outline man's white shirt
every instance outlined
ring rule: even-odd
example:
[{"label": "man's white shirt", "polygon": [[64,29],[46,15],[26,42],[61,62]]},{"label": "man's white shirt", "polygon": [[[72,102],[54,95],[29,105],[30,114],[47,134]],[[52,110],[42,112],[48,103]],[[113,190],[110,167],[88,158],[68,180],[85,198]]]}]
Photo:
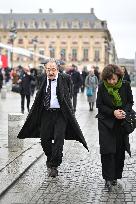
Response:
[{"label": "man's white shirt", "polygon": [[[50,104],[50,108],[60,108],[59,102],[58,101],[56,91],[57,85],[58,73],[56,77],[54,81],[53,79],[51,82],[51,97]],[[49,84],[49,80],[47,77],[47,83],[46,90],[47,92],[47,88]]]}]

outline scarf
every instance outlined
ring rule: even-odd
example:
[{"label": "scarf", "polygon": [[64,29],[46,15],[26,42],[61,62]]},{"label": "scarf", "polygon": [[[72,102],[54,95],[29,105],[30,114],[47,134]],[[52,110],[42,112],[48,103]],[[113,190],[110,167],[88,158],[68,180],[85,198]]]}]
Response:
[{"label": "scarf", "polygon": [[116,83],[118,84],[113,85],[109,84],[105,79],[104,81],[104,85],[107,90],[110,96],[111,95],[113,99],[113,101],[112,101],[114,106],[119,107],[117,106],[122,106],[122,102],[119,92],[120,87],[121,89],[122,83],[122,79],[118,79],[120,80]]}]

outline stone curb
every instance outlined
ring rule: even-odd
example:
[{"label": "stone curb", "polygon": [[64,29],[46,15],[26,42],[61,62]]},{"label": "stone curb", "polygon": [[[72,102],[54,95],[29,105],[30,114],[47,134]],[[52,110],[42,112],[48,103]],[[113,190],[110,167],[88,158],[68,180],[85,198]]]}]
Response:
[{"label": "stone curb", "polygon": [[1,197],[5,194],[8,189],[12,187],[12,186],[27,170],[39,159],[44,155],[43,151],[40,144],[38,143],[36,144],[35,144],[30,148],[21,154],[15,159],[4,168],[0,173],[0,179],[1,183],[0,188],[0,197]]}]

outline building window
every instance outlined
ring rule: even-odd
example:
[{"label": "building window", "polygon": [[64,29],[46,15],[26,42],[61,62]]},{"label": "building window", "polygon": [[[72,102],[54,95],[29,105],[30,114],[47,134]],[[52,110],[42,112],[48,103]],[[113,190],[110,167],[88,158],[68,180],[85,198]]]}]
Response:
[{"label": "building window", "polygon": [[33,57],[34,49],[33,48],[29,48],[30,56],[30,58],[31,62],[34,58]]},{"label": "building window", "polygon": [[83,22],[82,27],[82,28],[87,29],[85,28],[90,28],[90,22],[87,20]]},{"label": "building window", "polygon": [[71,28],[76,29],[80,28],[79,23],[79,21],[77,20],[76,20],[72,21],[72,23]]},{"label": "building window", "polygon": [[19,38],[21,39],[18,39],[18,44],[23,44],[23,39]]},{"label": "building window", "polygon": [[79,43],[77,41],[73,41],[72,44],[74,44],[74,45]]},{"label": "building window", "polygon": [[[44,51],[44,48],[39,49],[39,54],[42,55],[39,57],[39,61],[42,61],[44,59],[45,51]],[[43,56],[43,57],[42,57]]]},{"label": "building window", "polygon": [[61,54],[61,60],[64,60],[65,62],[66,58],[66,49],[61,49],[60,56]]},{"label": "building window", "polygon": [[77,49],[73,48],[75,49],[72,49],[72,61],[77,61]]},{"label": "building window", "polygon": [[30,20],[28,24],[28,28],[31,29],[37,28],[36,27],[35,20]]},{"label": "building window", "polygon": [[53,20],[49,22],[49,28],[52,29],[56,29],[57,27],[57,21],[55,20]]},{"label": "building window", "polygon": [[94,61],[96,62],[100,61],[100,52],[97,48],[97,50],[95,50],[94,57]]},{"label": "building window", "polygon": [[50,50],[50,58],[55,58],[55,48],[51,47]]},{"label": "building window", "polygon": [[60,28],[65,29],[63,28],[68,28],[68,24],[66,20],[62,20],[60,23]]},{"label": "building window", "polygon": [[84,48],[83,51],[83,61],[88,61],[88,48]]}]

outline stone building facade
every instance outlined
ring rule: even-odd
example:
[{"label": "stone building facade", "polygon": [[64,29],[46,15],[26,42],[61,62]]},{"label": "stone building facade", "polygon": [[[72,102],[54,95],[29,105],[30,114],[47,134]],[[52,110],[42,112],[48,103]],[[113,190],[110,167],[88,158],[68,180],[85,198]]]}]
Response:
[{"label": "stone building facade", "polygon": [[[116,51],[114,42],[108,29],[106,21],[98,19],[95,14],[93,9],[91,9],[90,13],[53,13],[51,9],[50,9],[49,13],[43,13],[40,8],[39,13],[28,13],[30,14],[15,13],[11,12],[7,14],[0,14],[0,42],[25,49],[38,54],[63,60],[67,63],[73,63],[81,67],[85,65],[91,65],[98,66],[101,70],[106,64],[111,63],[115,63],[117,59]],[[42,60],[41,56],[39,57],[32,54],[29,57],[22,55],[14,53],[12,60],[15,66],[19,65],[25,66],[30,63],[37,67]],[[16,31],[16,37],[10,35],[12,31],[15,33]]]}]

